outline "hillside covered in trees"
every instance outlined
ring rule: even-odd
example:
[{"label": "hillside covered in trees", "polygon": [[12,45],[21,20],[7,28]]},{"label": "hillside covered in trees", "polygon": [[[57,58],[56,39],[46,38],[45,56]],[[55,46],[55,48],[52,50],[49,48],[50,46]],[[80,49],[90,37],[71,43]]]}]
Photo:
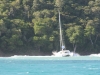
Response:
[{"label": "hillside covered in trees", "polygon": [[37,52],[50,53],[54,50],[59,50],[59,34],[58,15],[58,10],[60,10],[61,14],[61,19],[64,37],[64,41],[66,46],[66,49],[68,49],[72,51],[76,48],[76,52],[83,54],[95,53],[99,53],[100,51],[100,0],[0,0],[0,52],[7,53],[13,53],[13,54],[29,52],[30,51]]}]

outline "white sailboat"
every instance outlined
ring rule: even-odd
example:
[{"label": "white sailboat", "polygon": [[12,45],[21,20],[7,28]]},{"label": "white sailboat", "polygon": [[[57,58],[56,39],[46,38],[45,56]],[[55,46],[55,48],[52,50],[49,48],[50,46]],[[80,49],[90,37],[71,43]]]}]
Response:
[{"label": "white sailboat", "polygon": [[64,43],[62,32],[61,22],[60,17],[60,11],[59,14],[59,26],[60,30],[59,28],[60,32],[60,51],[59,52],[55,51],[52,52],[54,56],[64,56],[62,57],[67,56],[71,56],[73,54],[68,50],[64,50],[66,49]]}]

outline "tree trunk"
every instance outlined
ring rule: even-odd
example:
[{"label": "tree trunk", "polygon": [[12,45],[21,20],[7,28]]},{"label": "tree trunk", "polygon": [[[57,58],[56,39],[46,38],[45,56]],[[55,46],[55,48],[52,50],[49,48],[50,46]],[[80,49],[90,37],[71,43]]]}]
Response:
[{"label": "tree trunk", "polygon": [[94,40],[93,41],[91,35],[90,37],[90,41],[92,46],[92,50],[95,50],[96,46],[97,38],[98,40],[98,36],[97,34]]},{"label": "tree trunk", "polygon": [[73,51],[73,56],[74,56],[76,51],[77,45],[75,44],[73,44],[74,52]]}]

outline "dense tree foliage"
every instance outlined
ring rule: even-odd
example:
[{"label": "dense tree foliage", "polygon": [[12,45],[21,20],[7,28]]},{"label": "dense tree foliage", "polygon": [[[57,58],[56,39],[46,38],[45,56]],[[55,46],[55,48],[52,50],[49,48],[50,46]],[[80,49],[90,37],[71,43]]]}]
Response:
[{"label": "dense tree foliage", "polygon": [[62,12],[61,13],[61,20],[64,37],[65,44],[67,49],[78,52],[83,53],[91,53],[95,52],[96,53],[100,52],[100,9],[100,0],[0,0],[0,50],[3,52],[9,52],[24,51],[28,51],[29,49],[42,52],[51,52],[54,50],[59,50],[59,34],[58,15],[58,11]]}]

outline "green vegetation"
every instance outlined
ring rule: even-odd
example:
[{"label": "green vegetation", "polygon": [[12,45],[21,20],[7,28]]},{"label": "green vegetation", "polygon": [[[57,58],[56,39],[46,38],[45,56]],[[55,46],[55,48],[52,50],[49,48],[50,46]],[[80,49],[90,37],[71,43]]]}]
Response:
[{"label": "green vegetation", "polygon": [[10,52],[8,53],[17,52],[24,52],[30,50],[42,52],[49,53],[47,52],[51,53],[54,50],[59,50],[59,34],[58,15],[58,10],[60,10],[61,14],[61,18],[65,44],[67,48],[68,49],[72,51],[75,50],[80,53],[96,53],[100,52],[100,0],[0,0],[0,51],[4,52],[5,53]]}]

